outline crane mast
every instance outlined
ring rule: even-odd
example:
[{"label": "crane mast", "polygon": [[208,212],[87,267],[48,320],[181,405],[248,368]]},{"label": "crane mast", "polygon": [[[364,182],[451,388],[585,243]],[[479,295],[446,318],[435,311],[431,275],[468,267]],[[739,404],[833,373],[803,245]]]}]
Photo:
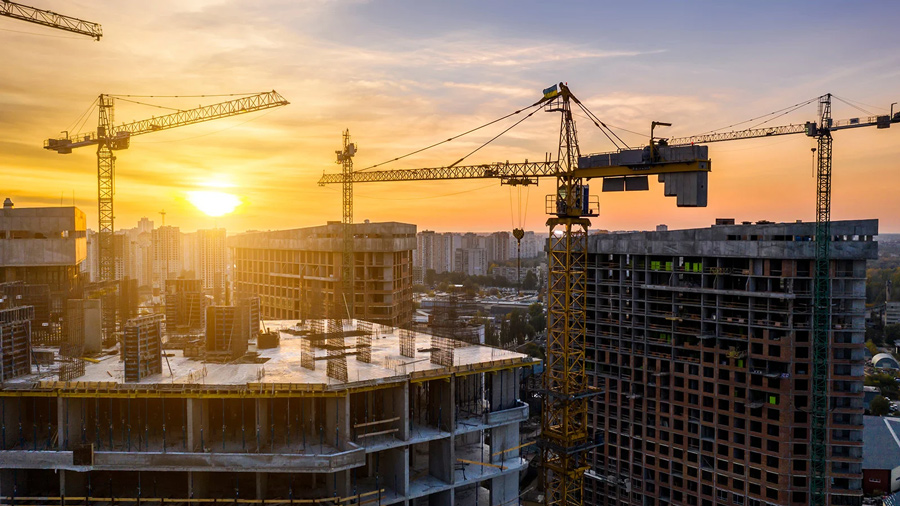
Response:
[{"label": "crane mast", "polygon": [[0,0],[0,15],[40,25],[91,37],[98,41],[102,36],[102,30],[99,24],[73,17],[12,2],[8,0]]},{"label": "crane mast", "polygon": [[96,131],[77,134],[71,137],[66,133],[63,137],[45,140],[44,148],[62,154],[71,153],[73,148],[96,145],[97,150],[98,210],[99,218],[98,251],[99,281],[112,281],[115,277],[114,224],[115,165],[116,157],[114,151],[129,148],[131,136],[154,132],[286,105],[287,101],[275,91],[271,91],[207,106],[181,111],[166,115],[114,126],[114,115],[115,95],[101,94],[98,99],[99,117]]},{"label": "crane mast", "polygon": [[831,302],[830,286],[831,200],[832,156],[831,115],[831,94],[819,98],[819,123],[816,131],[817,145],[817,177],[815,248],[815,273],[813,283],[814,296],[812,350],[812,383],[811,436],[810,452],[811,458],[811,504],[824,506],[827,502],[826,495],[828,487],[827,479],[828,418],[829,356],[831,340],[830,324]]},{"label": "crane mast", "polygon": [[601,444],[588,437],[587,413],[588,397],[599,394],[599,390],[588,388],[585,366],[587,276],[587,242],[590,217],[597,214],[589,208],[582,179],[577,173],[579,153],[576,128],[571,109],[572,96],[567,86],[561,83],[544,91],[546,96],[556,94],[545,110],[561,112],[561,121],[558,157],[560,168],[556,184],[556,193],[548,198],[549,255],[548,274],[548,325],[545,370],[542,379],[543,399],[540,446],[542,455],[545,502],[547,506],[583,505],[583,475],[587,468],[583,452]]},{"label": "crane mast", "polygon": [[354,285],[354,244],[353,221],[353,183],[352,179],[353,169],[352,159],[356,152],[356,145],[350,142],[349,129],[344,131],[342,150],[336,151],[337,158],[336,162],[342,165],[342,233],[343,237],[342,252],[342,287],[348,319],[354,319],[354,304],[355,300]]}]

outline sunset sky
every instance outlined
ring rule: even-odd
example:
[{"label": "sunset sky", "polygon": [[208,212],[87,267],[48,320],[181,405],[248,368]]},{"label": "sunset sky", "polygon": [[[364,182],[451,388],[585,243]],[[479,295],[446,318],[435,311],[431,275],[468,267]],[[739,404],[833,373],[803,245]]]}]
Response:
[{"label": "sunset sky", "polygon": [[[535,102],[544,88],[562,80],[601,120],[621,128],[617,134],[634,147],[646,143],[651,120],[673,122],[663,135],[689,136],[740,122],[831,92],[873,113],[885,114],[900,97],[900,6],[895,2],[723,2],[339,1],[94,1],[20,0],[24,3],[101,23],[104,35],[101,41],[0,17],[0,198],[10,197],[19,206],[76,205],[87,213],[90,227],[97,228],[96,153],[90,146],[62,156],[42,149],[43,141],[73,127],[99,93],[145,95],[189,95],[279,91],[291,106],[134,137],[130,149],[117,152],[116,228],[131,228],[143,215],[159,223],[159,210],[166,209],[166,222],[190,230],[220,226],[232,232],[312,226],[341,218],[340,188],[315,185],[322,173],[341,170],[334,160],[345,128],[360,148],[354,162],[358,170],[455,135]],[[601,213],[592,226],[601,229],[651,229],[662,222],[674,228],[708,226],[718,217],[773,221],[814,220],[813,139],[798,135],[709,145],[713,165],[708,208],[680,210],[655,181],[648,192],[601,194]],[[356,184],[355,220],[400,221],[439,231],[488,231],[509,229],[522,218],[528,230],[544,230],[544,195],[552,191],[550,182],[521,193],[528,203],[523,219],[512,203],[517,191],[486,181]],[[879,218],[881,232],[900,232],[900,124],[886,130],[867,128],[835,133],[832,219]],[[539,112],[466,162],[541,160],[558,145],[559,115]],[[386,167],[409,168],[448,165],[505,128],[521,116]],[[234,213],[211,218],[189,203],[190,192],[223,191],[241,200]],[[582,153],[608,151],[614,148],[583,116],[576,116]],[[116,104],[116,124],[167,113],[163,110],[121,101]],[[191,108],[224,98],[136,99],[168,107]],[[778,125],[815,119],[815,105],[766,124]],[[836,120],[868,114],[835,100]],[[81,130],[93,131],[98,120],[94,111]]]}]

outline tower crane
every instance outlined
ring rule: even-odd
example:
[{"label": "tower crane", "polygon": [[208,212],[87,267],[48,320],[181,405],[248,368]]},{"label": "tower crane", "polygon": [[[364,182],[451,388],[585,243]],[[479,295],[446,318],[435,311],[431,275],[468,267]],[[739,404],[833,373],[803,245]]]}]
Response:
[{"label": "tower crane", "polygon": [[[648,175],[681,176],[695,183],[693,195],[678,194],[680,190],[667,184],[666,194],[678,197],[678,206],[705,206],[706,178],[711,166],[701,150],[683,149],[680,157],[672,157],[673,151],[660,149],[653,157],[643,156],[642,150],[632,150],[625,156],[620,152],[581,158],[572,110],[572,103],[586,110],[565,84],[561,83],[544,90],[544,96],[530,107],[561,114],[557,159],[534,162],[458,165],[462,160],[448,166],[430,168],[350,172],[351,183],[472,179],[497,179],[502,184],[532,184],[542,178],[555,178],[555,192],[546,199],[550,245],[549,254],[547,359],[543,381],[542,435],[541,439],[546,505],[551,506],[581,506],[583,502],[583,476],[586,469],[585,452],[602,444],[602,440],[588,434],[587,400],[603,392],[588,385],[585,373],[585,310],[587,294],[587,240],[590,218],[597,215],[598,199],[590,196],[586,182],[593,178],[603,178],[605,187],[637,190],[646,189]],[[323,174],[318,184],[347,184],[348,174]]]},{"label": "tower crane", "polygon": [[45,10],[39,9],[5,0],[0,0],[0,16],[4,16],[83,35],[91,37],[99,41],[102,35],[102,30],[99,24]]},{"label": "tower crane", "polygon": [[115,151],[128,148],[131,137],[154,132],[287,105],[290,103],[274,90],[219,103],[118,125],[114,125],[114,106],[116,95],[100,94],[97,103],[100,110],[97,131],[69,136],[68,131],[60,138],[52,138],[45,141],[44,148],[62,154],[70,154],[74,148],[86,146],[97,146],[99,225],[99,280],[110,281],[114,278],[115,253],[113,245],[114,217],[114,198]]},{"label": "tower crane", "polygon": [[828,403],[829,351],[831,343],[830,318],[831,305],[830,284],[830,230],[832,158],[832,132],[840,130],[874,126],[880,129],[890,128],[891,124],[900,122],[900,112],[895,114],[892,107],[890,115],[873,116],[836,121],[832,119],[832,93],[818,97],[818,121],[772,127],[749,129],[662,140],[661,145],[677,146],[796,134],[804,134],[817,140],[816,156],[817,174],[815,245],[815,267],[813,283],[814,306],[813,311],[810,455],[811,465],[810,496],[812,505],[826,505],[827,479]]}]

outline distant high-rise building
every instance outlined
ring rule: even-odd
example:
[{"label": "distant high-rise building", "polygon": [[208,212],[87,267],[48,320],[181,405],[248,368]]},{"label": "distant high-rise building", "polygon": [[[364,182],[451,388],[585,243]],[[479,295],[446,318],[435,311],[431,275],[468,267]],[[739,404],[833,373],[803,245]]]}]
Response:
[{"label": "distant high-rise building", "polygon": [[168,226],[163,226],[153,230],[151,239],[152,243],[153,279],[152,284],[154,288],[162,291],[165,287],[165,280],[178,277],[183,270],[184,254],[184,242],[182,233],[178,227]]},{"label": "distant high-rise building", "polygon": [[137,230],[138,233],[152,233],[154,226],[154,222],[146,217],[143,217],[138,221]]},{"label": "distant high-rise building", "polygon": [[[327,308],[344,305],[341,295],[342,249],[342,225],[335,221],[323,226],[278,231],[246,233],[228,238],[228,246],[233,252],[235,301],[246,295],[259,295],[262,319],[298,319],[321,315]],[[416,243],[415,224],[389,223],[354,223],[355,249],[355,294],[354,317],[392,326],[407,322],[412,309],[412,254]]]},{"label": "distant high-rise building", "polygon": [[185,270],[193,272],[196,278],[201,280],[203,290],[214,298],[216,304],[226,304],[226,230],[222,228],[199,230],[190,234],[185,234],[184,246]]},{"label": "distant high-rise building", "polygon": [[510,259],[510,251],[509,247],[511,234],[505,231],[491,233],[486,239],[485,237],[487,261],[489,263],[498,263],[505,262]]},{"label": "distant high-rise building", "polygon": [[470,275],[486,275],[488,266],[486,252],[484,248],[458,248],[455,252],[455,271]]}]

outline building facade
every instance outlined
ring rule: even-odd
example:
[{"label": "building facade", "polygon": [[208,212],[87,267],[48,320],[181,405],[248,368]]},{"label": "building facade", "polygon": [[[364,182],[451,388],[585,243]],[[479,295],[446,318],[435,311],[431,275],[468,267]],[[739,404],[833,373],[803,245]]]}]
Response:
[{"label": "building facade", "polygon": [[[299,319],[321,314],[326,308],[344,304],[341,295],[341,272],[343,237],[342,224],[333,222],[323,226],[279,231],[246,233],[229,238],[228,245],[232,252],[234,264],[234,293],[236,298],[246,295],[259,295],[262,319]],[[355,317],[389,325],[397,325],[412,318],[412,258],[416,243],[415,225],[388,222],[354,224],[354,269]]]},{"label": "building facade", "polygon": [[[589,425],[606,443],[591,453],[585,485],[586,504],[785,505],[810,504],[811,358],[815,223],[724,226],[691,230],[598,235],[589,237],[586,366],[592,384],[604,393],[589,400]],[[861,504],[862,493],[864,325],[866,259],[877,259],[877,220],[832,222],[831,293],[832,298],[827,459],[827,505]]]},{"label": "building facade", "polygon": [[52,299],[51,312],[62,314],[65,309],[65,299],[79,294],[84,283],[82,268],[87,256],[86,219],[84,212],[74,207],[16,208],[8,198],[0,212],[0,283],[20,281],[30,285],[48,285]]}]

